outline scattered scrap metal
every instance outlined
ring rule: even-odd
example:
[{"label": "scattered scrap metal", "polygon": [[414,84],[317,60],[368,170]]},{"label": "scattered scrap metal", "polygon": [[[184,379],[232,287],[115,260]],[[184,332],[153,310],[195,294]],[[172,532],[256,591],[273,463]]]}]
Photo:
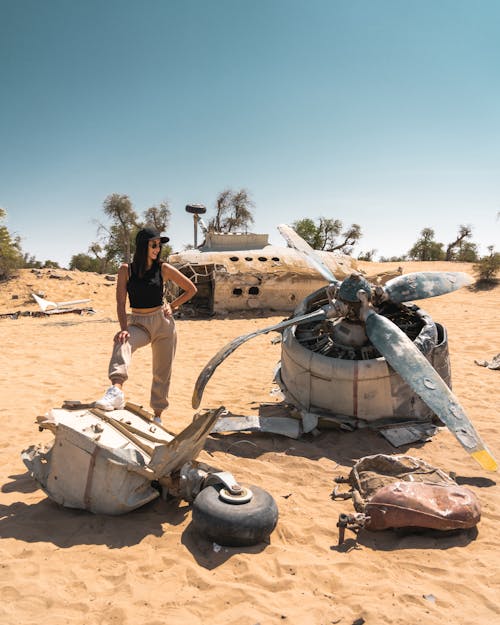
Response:
[{"label": "scattered scrap metal", "polygon": [[474,360],[474,361],[477,365],[485,367],[489,369],[496,370],[500,370],[500,353],[499,353],[490,361],[489,362],[485,360]]},{"label": "scattered scrap metal", "polygon": [[73,313],[82,315],[85,314],[94,314],[96,311],[92,308],[72,308],[70,309],[59,309],[43,311],[39,310],[33,311],[19,311],[21,310],[10,312],[0,313],[0,319],[17,319],[20,317],[44,317],[51,316],[55,314]]},{"label": "scattered scrap metal", "polygon": [[347,493],[337,493],[337,486],[332,493],[332,499],[351,499],[356,512],[352,514],[340,513],[337,525],[339,529],[339,547],[344,541],[346,528],[358,533],[360,529],[375,531],[400,528],[427,529],[445,532],[475,528],[481,517],[481,506],[474,493],[467,488],[459,485],[452,476],[420,459],[405,455],[395,456],[378,454],[362,458],[355,463],[348,477],[335,477],[336,484],[350,484],[351,490]]},{"label": "scattered scrap metal", "polygon": [[336,429],[342,431],[353,431],[360,428],[365,428],[377,431],[392,445],[397,448],[411,443],[428,441],[436,432],[437,426],[430,422],[414,421],[389,418],[368,422],[343,415],[315,413],[300,409],[284,401],[279,403],[261,403],[258,407],[258,414],[248,415],[236,415],[225,409],[221,413],[212,430],[212,434],[219,434],[241,432],[261,432],[280,435],[299,440],[304,434],[318,435],[322,430]]}]

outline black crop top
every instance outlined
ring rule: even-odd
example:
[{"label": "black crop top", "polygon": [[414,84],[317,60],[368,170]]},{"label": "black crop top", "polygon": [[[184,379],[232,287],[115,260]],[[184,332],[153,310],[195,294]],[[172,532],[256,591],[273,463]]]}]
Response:
[{"label": "black crop top", "polygon": [[163,301],[163,281],[161,273],[161,265],[155,262],[152,267],[146,271],[141,279],[133,270],[132,265],[129,265],[129,279],[127,283],[127,290],[129,297],[130,306],[133,308],[154,308],[162,305]]}]

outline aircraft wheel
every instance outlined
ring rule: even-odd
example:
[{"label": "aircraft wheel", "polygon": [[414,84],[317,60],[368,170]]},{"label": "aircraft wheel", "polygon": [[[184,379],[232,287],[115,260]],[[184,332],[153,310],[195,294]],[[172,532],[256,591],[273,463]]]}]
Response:
[{"label": "aircraft wheel", "polygon": [[[192,521],[194,529],[218,544],[226,546],[249,546],[265,541],[276,526],[278,515],[277,505],[271,495],[264,490],[256,486],[244,486],[245,492],[241,498],[230,496],[227,490],[221,485],[213,485],[205,488],[198,494],[193,503],[192,514]],[[248,497],[249,489],[252,496]]]}]

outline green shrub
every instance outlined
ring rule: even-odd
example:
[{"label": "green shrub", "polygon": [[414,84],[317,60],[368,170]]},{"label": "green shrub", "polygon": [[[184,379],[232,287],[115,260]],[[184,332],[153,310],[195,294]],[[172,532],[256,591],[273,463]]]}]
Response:
[{"label": "green shrub", "polygon": [[488,249],[490,253],[480,259],[477,263],[473,265],[473,269],[477,274],[480,281],[487,282],[495,282],[497,273],[500,269],[500,253],[493,251],[493,246],[489,246]]},{"label": "green shrub", "polygon": [[[19,238],[12,238],[6,226],[0,224],[0,281],[9,279],[13,274],[15,270],[22,266],[23,262],[21,251]],[[0,208],[0,221],[4,218],[6,214],[4,210]]]}]

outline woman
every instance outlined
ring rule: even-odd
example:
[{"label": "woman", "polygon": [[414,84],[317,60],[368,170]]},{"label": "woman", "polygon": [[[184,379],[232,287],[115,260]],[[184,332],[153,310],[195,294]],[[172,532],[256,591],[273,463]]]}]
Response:
[{"label": "woman", "polygon": [[[152,348],[153,370],[150,405],[154,412],[154,421],[161,423],[161,412],[168,407],[168,396],[172,367],[176,346],[176,333],[173,313],[196,294],[197,288],[187,277],[167,263],[160,260],[162,243],[169,242],[169,237],[161,236],[158,231],[152,228],[144,228],[136,235],[136,249],[131,265],[123,263],[118,272],[116,294],[118,318],[121,330],[115,335],[113,351],[109,366],[108,376],[112,384],[101,399],[95,402],[95,406],[104,410],[121,409],[126,405],[122,386],[128,378],[128,369],[133,351],[150,343]],[[184,291],[171,304],[163,302],[164,282],[168,280],[173,282]],[[126,314],[127,293],[131,309],[131,315]]]}]

